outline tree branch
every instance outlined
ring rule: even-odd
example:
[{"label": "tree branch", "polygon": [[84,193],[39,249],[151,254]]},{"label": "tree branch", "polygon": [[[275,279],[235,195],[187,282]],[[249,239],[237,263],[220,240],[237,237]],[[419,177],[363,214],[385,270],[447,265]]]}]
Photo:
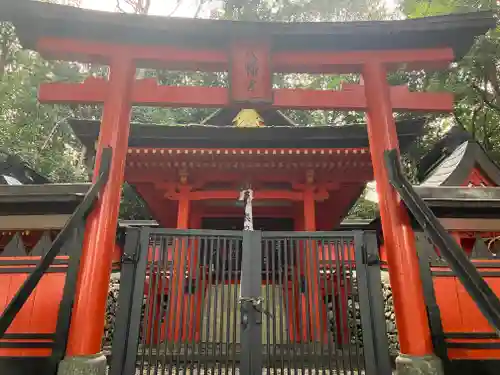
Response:
[{"label": "tree branch", "polygon": [[474,109],[472,113],[471,120],[471,134],[473,139],[476,139],[476,135],[477,131],[476,132],[477,127],[476,124],[477,116],[479,112],[482,107],[482,105],[478,104]]},{"label": "tree branch", "polygon": [[462,121],[458,116],[456,110],[453,110],[452,115],[453,113],[454,118],[457,123],[462,129],[466,129],[465,126]]},{"label": "tree branch", "polygon": [[12,34],[10,31],[12,27],[8,24],[0,24],[1,31],[0,36],[0,79],[2,79],[5,74],[6,68],[11,58],[10,54],[12,53],[11,48],[11,43],[13,43],[11,38]]},{"label": "tree branch", "polygon": [[117,11],[122,13],[126,13],[126,11],[121,7],[121,3],[120,0],[116,0],[116,5],[115,7]]},{"label": "tree branch", "polygon": [[169,17],[175,14],[175,13],[179,8],[183,1],[184,0],[177,0],[176,6],[174,8],[167,16]]},{"label": "tree branch", "polygon": [[498,81],[496,65],[495,64],[491,59],[488,59],[486,63],[484,65],[484,69],[485,79],[487,79],[491,84],[497,96],[500,96],[500,85]]},{"label": "tree branch", "polygon": [[144,4],[143,5],[143,11],[144,13],[142,14],[148,14],[149,12],[149,11],[151,4],[151,0],[145,0]]},{"label": "tree branch", "polygon": [[194,15],[194,18],[198,18],[200,11],[201,13],[202,6],[204,3],[204,1],[203,0],[199,0],[198,5],[196,11]]},{"label": "tree branch", "polygon": [[491,100],[488,98],[488,94],[478,86],[474,83],[472,83],[472,87],[476,90],[485,104],[492,109],[496,111],[500,112],[500,106],[496,104]]}]

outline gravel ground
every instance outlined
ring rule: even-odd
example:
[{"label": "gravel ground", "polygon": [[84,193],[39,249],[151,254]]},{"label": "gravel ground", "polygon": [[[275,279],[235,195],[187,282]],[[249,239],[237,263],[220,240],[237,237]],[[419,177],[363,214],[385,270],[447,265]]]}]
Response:
[{"label": "gravel ground", "polygon": [[[232,368],[202,368],[198,369],[196,368],[182,369],[178,370],[175,368],[165,368],[162,373],[162,368],[154,369],[137,369],[135,375],[206,375],[240,375],[240,369],[235,367],[234,372]],[[364,375],[365,371],[347,370],[338,372],[334,370],[312,369],[285,369],[285,372],[281,369],[269,369],[265,368],[261,371],[263,375]]]},{"label": "gravel ground", "polygon": [[[233,369],[233,367],[227,367],[223,365],[202,365],[198,367],[194,366],[189,366],[188,368],[184,368],[171,365],[162,366],[159,364],[158,366],[154,365],[150,366],[142,366],[138,365],[136,369],[135,375],[218,375],[240,375],[240,369],[237,364]],[[262,375],[364,375],[366,371],[362,370],[348,369],[343,370],[327,369],[290,369],[272,368],[262,368]]]}]

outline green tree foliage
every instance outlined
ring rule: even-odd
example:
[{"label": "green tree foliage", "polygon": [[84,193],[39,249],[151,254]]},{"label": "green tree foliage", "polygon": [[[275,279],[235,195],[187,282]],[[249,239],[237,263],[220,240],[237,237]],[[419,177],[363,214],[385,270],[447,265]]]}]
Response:
[{"label": "green tree foliage", "polygon": [[[100,107],[86,106],[41,105],[37,101],[37,88],[42,82],[59,81],[81,81],[90,75],[105,75],[106,68],[41,59],[35,52],[21,50],[13,29],[9,24],[0,24],[0,146],[9,152],[18,155],[39,171],[55,181],[75,181],[87,179],[88,173],[83,163],[82,150],[66,121],[69,117],[100,119]],[[456,103],[453,118],[441,118],[429,124],[429,133],[412,152],[413,160],[418,159],[433,141],[441,136],[445,130],[455,122],[469,131],[500,161],[500,133],[499,34],[498,27],[479,40],[463,61],[453,65],[449,71],[429,74],[414,72],[392,74],[389,78],[392,84],[408,84],[412,90],[450,90],[456,94]],[[398,11],[389,12],[385,0],[225,0],[218,11],[211,11],[211,18],[289,22],[378,20],[405,17],[409,18],[485,9],[495,9],[497,3],[492,0],[401,0]],[[197,123],[210,114],[212,110],[137,107],[133,109],[132,121],[162,124]],[[322,76],[299,74],[288,74],[275,77],[274,87],[299,87],[332,90],[340,89],[343,84],[359,82],[359,75]],[[196,85],[213,86],[227,85],[227,75],[222,73],[188,73],[140,70],[138,77],[156,77],[162,85]],[[287,115],[300,125],[337,124],[365,121],[363,113],[330,111],[288,111]],[[147,14],[152,0],[115,0],[117,11]],[[361,201],[361,206],[352,209],[353,216],[364,218],[374,214],[374,205]],[[213,8],[214,0],[199,0],[192,16],[200,16],[204,8]],[[125,215],[136,214],[138,202],[132,198],[128,198]],[[80,0],[49,0],[55,2],[78,6]],[[176,12],[185,0],[174,0],[178,3],[171,12]],[[126,197],[132,197],[129,189]],[[410,166],[412,157],[406,164]]]},{"label": "green tree foliage", "polygon": [[328,0],[226,0],[223,9],[223,17],[229,19],[292,22],[319,21],[355,21],[373,19],[384,19],[389,17],[384,1],[372,0],[338,0],[334,1]]},{"label": "green tree foliage", "polygon": [[76,115],[81,109],[74,111],[67,107],[40,105],[37,100],[37,88],[42,83],[56,79],[63,80],[79,80],[82,75],[80,67],[74,64],[44,61],[35,53],[21,49],[18,43],[11,24],[0,24],[0,146],[7,152],[18,155],[38,171],[55,181],[73,181],[85,178],[85,170],[83,166],[77,143],[68,131],[65,118]]},{"label": "green tree foliage", "polygon": [[378,214],[378,204],[372,201],[366,199],[363,193],[363,196],[359,198],[355,205],[352,207],[347,216],[348,219],[354,219],[371,220],[375,219]]},{"label": "green tree foliage", "polygon": [[[427,75],[420,72],[415,76],[410,78],[410,83],[419,86],[424,90],[449,91],[455,94],[454,122],[469,131],[497,161],[500,161],[500,49],[500,29],[497,25],[497,28],[488,32],[485,36],[478,38],[472,49],[462,60],[455,64],[447,71]],[[403,14],[410,18],[485,10],[498,10],[497,2],[493,0],[403,0],[400,7]],[[443,125],[450,125],[444,121]]]}]

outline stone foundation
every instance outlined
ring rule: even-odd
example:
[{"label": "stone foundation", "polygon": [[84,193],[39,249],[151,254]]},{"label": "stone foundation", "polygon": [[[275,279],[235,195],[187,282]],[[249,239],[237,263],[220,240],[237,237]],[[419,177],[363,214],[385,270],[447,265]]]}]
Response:
[{"label": "stone foundation", "polygon": [[396,325],[394,307],[392,295],[392,290],[390,285],[388,272],[382,270],[381,274],[382,284],[382,293],[384,300],[384,309],[386,325],[386,329],[388,337],[389,348],[390,354],[393,358],[400,354],[400,350],[399,343],[398,333]]},{"label": "stone foundation", "polygon": [[100,353],[92,356],[72,357],[67,357],[62,360],[59,365],[57,375],[106,375],[107,371],[107,362],[106,357]]},{"label": "stone foundation", "polygon": [[120,283],[119,274],[113,274],[111,278],[109,288],[107,301],[105,321],[105,325],[103,341],[103,346],[107,347],[111,346],[113,335],[114,330],[115,318],[118,308],[118,300]]}]

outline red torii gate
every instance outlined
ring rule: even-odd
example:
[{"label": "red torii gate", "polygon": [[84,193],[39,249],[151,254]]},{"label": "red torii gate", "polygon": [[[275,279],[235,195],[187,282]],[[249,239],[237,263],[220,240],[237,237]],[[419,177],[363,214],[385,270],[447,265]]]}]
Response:
[{"label": "red torii gate", "polygon": [[[110,177],[97,206],[88,219],[67,353],[70,358],[86,358],[98,355],[100,349],[104,315],[113,246],[128,142],[131,105],[222,107],[230,105],[241,107],[273,107],[277,108],[363,110],[367,113],[371,157],[380,200],[380,208],[401,348],[401,371],[421,365],[439,372],[440,362],[434,357],[415,248],[414,235],[406,212],[397,194],[389,184],[384,159],[384,151],[399,148],[392,111],[451,111],[452,95],[440,93],[412,93],[401,87],[390,87],[386,78],[387,72],[397,70],[442,69],[469,48],[474,36],[482,33],[495,24],[490,13],[417,20],[348,24],[279,24],[199,20],[185,20],[96,12],[43,3],[14,0],[4,0],[0,6],[0,18],[14,22],[24,47],[35,49],[48,58],[107,64],[110,69],[108,80],[90,79],[81,84],[67,83],[43,84],[40,89],[40,101],[56,103],[104,103],[102,122],[97,149],[95,171],[99,169],[103,149],[110,146],[113,150]],[[191,71],[229,71],[230,87],[177,87],[161,86],[149,80],[135,80],[136,67]],[[286,72],[335,74],[362,73],[364,85],[349,85],[338,92],[295,89],[272,89],[272,74]]]}]

